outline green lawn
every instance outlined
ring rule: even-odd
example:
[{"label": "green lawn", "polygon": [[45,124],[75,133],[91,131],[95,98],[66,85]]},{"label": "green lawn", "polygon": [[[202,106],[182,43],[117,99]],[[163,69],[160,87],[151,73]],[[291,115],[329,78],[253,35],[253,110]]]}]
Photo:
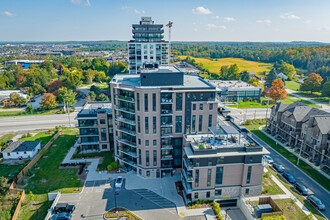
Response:
[{"label": "green lawn", "polygon": [[[235,64],[239,65],[238,66],[240,71],[245,71],[259,73],[265,71],[269,72],[270,70],[273,66],[273,64],[269,63],[264,63],[260,62],[250,61],[244,59],[238,58],[226,58],[216,59],[198,58],[192,57],[190,58],[195,59],[197,63],[202,63],[204,67],[210,71],[212,73],[219,74],[221,66],[229,66]],[[187,57],[185,56],[180,56],[179,55],[180,59],[184,59]]]},{"label": "green lawn", "polygon": [[[77,130],[73,129],[64,129],[63,134],[58,137],[50,148],[46,151],[44,155],[31,170],[31,175],[35,174],[31,178],[27,177],[20,181],[19,185],[27,184],[24,188],[27,192],[32,191],[35,195],[35,200],[31,202],[28,198],[23,204],[19,217],[19,219],[44,219],[50,204],[47,201],[47,192],[58,191],[62,193],[69,193],[78,192],[77,189],[83,186],[83,184],[76,175],[77,169],[69,168],[59,169],[60,164],[63,160],[70,147],[73,146],[76,139]],[[35,208],[35,204],[40,207],[37,209]]]},{"label": "green lawn", "polygon": [[306,220],[308,219],[304,212],[294,203],[292,199],[281,199],[279,200],[274,200],[278,206],[282,209],[283,213],[287,220]]},{"label": "green lawn", "polygon": [[[66,113],[62,111],[63,109],[62,107],[58,107],[58,108],[51,110],[33,112],[33,114],[29,113],[27,113],[24,111],[0,111],[0,117],[6,117],[23,116],[39,115],[43,115],[60,114],[64,114]],[[70,112],[73,112],[74,110],[74,108],[70,108]]]},{"label": "green lawn", "polygon": [[322,104],[326,104],[326,105],[330,106],[330,97],[328,97],[322,96],[322,94],[318,92],[316,92],[312,94],[309,92],[305,92],[299,91],[301,92],[297,92],[296,94],[313,100],[318,102]]},{"label": "green lawn", "polygon": [[[276,144],[276,142],[274,141],[263,133],[263,132],[259,130],[259,126],[254,126],[256,127],[255,131],[253,128],[253,124],[252,126],[247,126],[248,129],[264,141],[270,146],[294,164],[297,164],[297,156],[288,151],[283,147],[280,145]],[[322,186],[329,191],[330,187],[329,180],[324,176],[314,169],[309,165],[303,161],[301,159],[298,167]]]},{"label": "green lawn", "polygon": [[49,130],[47,131],[43,131],[36,134],[35,136],[31,137],[22,138],[19,140],[26,141],[42,141],[40,142],[44,145],[48,143],[55,133],[55,131],[53,130]]},{"label": "green lawn", "polygon": [[0,148],[3,148],[5,144],[8,140],[10,140],[18,134],[16,133],[8,133],[10,134],[6,134],[0,137]]},{"label": "green lawn", "polygon": [[97,170],[106,170],[108,165],[109,165],[114,161],[113,154],[115,152],[111,151],[105,151],[103,152],[92,153],[82,154],[74,154],[72,158],[74,159],[79,158],[90,158],[99,157],[103,157],[103,159],[102,163],[98,164]]},{"label": "green lawn", "polygon": [[291,90],[298,91],[300,87],[300,84],[294,81],[285,81],[285,84],[286,88]]},{"label": "green lawn", "polygon": [[264,173],[263,177],[262,188],[262,195],[275,195],[284,194],[284,193],[280,187],[271,179],[269,171],[268,173]]},{"label": "green lawn", "polygon": [[267,168],[269,172],[270,173],[274,175],[291,193],[307,208],[310,212],[312,212],[315,217],[319,220],[326,220],[319,212],[319,211],[312,206],[306,199],[295,190],[293,186],[286,181],[283,177],[271,168]]},{"label": "green lawn", "polygon": [[24,168],[24,164],[12,165],[0,164],[0,176],[3,176],[9,180],[13,178]]},{"label": "green lawn", "polygon": [[[261,101],[260,103],[256,101],[255,102],[251,101],[247,101],[245,102],[241,101],[241,102],[238,106],[238,108],[267,108],[267,105],[268,99],[264,97],[261,97]],[[292,95],[288,95],[286,99],[281,101],[283,102],[281,103],[290,104],[296,102],[301,101],[305,104],[313,107],[317,107],[320,108],[321,106],[315,104]],[[269,102],[269,108],[275,103],[274,100],[270,99]],[[225,106],[236,108],[237,106],[237,104],[230,104],[228,105]]]}]

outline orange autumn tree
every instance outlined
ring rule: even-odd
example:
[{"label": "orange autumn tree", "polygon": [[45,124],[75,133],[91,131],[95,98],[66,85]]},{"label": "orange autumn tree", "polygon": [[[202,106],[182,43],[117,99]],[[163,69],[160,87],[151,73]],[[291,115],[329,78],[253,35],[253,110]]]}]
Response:
[{"label": "orange autumn tree", "polygon": [[285,89],[284,82],[283,83],[282,79],[278,78],[279,79],[275,79],[272,83],[272,85],[267,94],[270,98],[272,98],[276,102],[281,99],[281,100],[285,100],[287,97],[287,93]]},{"label": "orange autumn tree", "polygon": [[57,107],[58,103],[56,100],[56,96],[55,96],[51,93],[44,93],[44,98],[42,98],[41,107],[46,110],[55,109]]}]

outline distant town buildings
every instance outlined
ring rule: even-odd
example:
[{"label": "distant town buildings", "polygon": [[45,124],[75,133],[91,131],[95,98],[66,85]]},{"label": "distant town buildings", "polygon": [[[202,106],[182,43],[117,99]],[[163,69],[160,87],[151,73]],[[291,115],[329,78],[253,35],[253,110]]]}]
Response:
[{"label": "distant town buildings", "polygon": [[13,65],[20,65],[23,69],[27,69],[32,65],[38,65],[44,62],[44,60],[13,60],[9,61],[5,61],[5,66],[7,67]]},{"label": "distant town buildings", "polygon": [[151,69],[158,68],[159,65],[169,65],[169,42],[164,40],[163,41],[164,36],[163,34],[164,32],[162,24],[155,24],[151,17],[142,17],[140,23],[132,25],[133,30],[132,31],[134,40],[130,40],[128,43],[129,70],[129,74],[139,74],[144,69]]},{"label": "distant town buildings", "polygon": [[77,128],[79,128],[78,143],[79,151],[84,153],[93,152],[108,151],[113,148],[113,131],[112,110],[112,106],[110,102],[87,102],[84,107],[77,115],[76,119],[78,122]]},{"label": "distant town buildings", "polygon": [[10,98],[10,94],[12,93],[16,93],[20,95],[22,97],[26,99],[28,98],[28,95],[23,93],[19,90],[0,90],[0,101],[5,99],[9,99]]},{"label": "distant town buildings", "polygon": [[218,98],[222,101],[226,101],[233,102],[243,100],[241,101],[246,101],[255,100],[260,101],[261,91],[261,87],[254,86],[248,83],[238,80],[206,80],[207,82],[211,84],[217,88],[217,92]]},{"label": "distant town buildings", "polygon": [[4,160],[11,159],[30,159],[34,157],[38,152],[41,148],[41,142],[39,141],[15,141],[17,142],[12,142],[6,149],[2,151],[2,153]]},{"label": "distant town buildings", "polygon": [[327,112],[314,107],[309,106],[300,102],[294,102],[296,103],[288,104],[278,103],[272,107],[270,119],[268,121],[268,128],[272,135],[281,137],[288,145],[294,147],[297,151],[301,150],[303,155],[304,155],[317,164],[329,167],[330,145],[330,113]]}]

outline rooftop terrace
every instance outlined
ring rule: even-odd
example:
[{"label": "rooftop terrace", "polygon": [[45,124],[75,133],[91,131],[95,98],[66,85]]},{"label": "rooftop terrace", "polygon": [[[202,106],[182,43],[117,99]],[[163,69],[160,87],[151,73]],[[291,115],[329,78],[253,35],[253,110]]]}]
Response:
[{"label": "rooftop terrace", "polygon": [[108,114],[112,114],[112,106],[111,102],[87,102],[84,107],[85,108],[81,109],[77,116],[78,118],[81,117],[96,117],[98,113],[99,114],[104,113]]}]

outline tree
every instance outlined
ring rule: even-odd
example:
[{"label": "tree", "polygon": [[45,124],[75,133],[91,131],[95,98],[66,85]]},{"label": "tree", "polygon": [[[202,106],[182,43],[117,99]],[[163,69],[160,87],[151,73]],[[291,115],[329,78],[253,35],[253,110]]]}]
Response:
[{"label": "tree", "polygon": [[308,75],[308,76],[301,85],[300,88],[301,91],[310,91],[311,93],[315,92],[320,91],[321,87],[321,84],[323,80],[321,76],[320,75],[315,73],[312,73]]},{"label": "tree", "polygon": [[273,81],[272,86],[269,90],[267,95],[271,98],[276,102],[281,99],[281,100],[285,100],[287,96],[287,93],[285,89],[284,83],[281,79],[277,79]]},{"label": "tree", "polygon": [[18,93],[14,92],[10,94],[10,101],[14,103],[15,106],[21,106],[27,104],[27,100],[19,95]]},{"label": "tree", "polygon": [[116,63],[112,63],[109,68],[108,73],[109,76],[114,76],[114,75],[119,73],[123,73],[127,72],[128,68],[128,65],[124,62],[118,62]]},{"label": "tree", "polygon": [[57,92],[58,89],[62,87],[63,87],[63,83],[59,80],[55,80],[51,81],[49,85],[47,87],[47,92],[50,93],[54,93],[52,94],[56,95],[55,92]]},{"label": "tree", "polygon": [[264,86],[259,80],[255,78],[251,78],[248,82],[250,84],[254,86],[258,86],[261,87],[261,94],[264,90]]},{"label": "tree", "polygon": [[4,178],[6,177],[1,176],[0,179],[0,194],[1,196],[5,196],[7,193],[9,188],[8,179]]},{"label": "tree", "polygon": [[34,195],[31,190],[30,192],[29,190],[29,196],[31,201],[34,201]]},{"label": "tree", "polygon": [[75,104],[77,102],[75,98],[76,98],[76,94],[75,92],[71,90],[66,88],[67,87],[63,87],[59,89],[58,90],[58,99],[59,103],[64,103],[65,101],[65,104],[71,106]]},{"label": "tree", "polygon": [[294,66],[287,63],[283,61],[282,61],[280,65],[278,66],[278,70],[284,74],[289,77],[289,78],[291,81],[296,74],[296,71]]},{"label": "tree", "polygon": [[328,97],[330,97],[330,79],[329,79],[323,84],[322,91],[322,95]]},{"label": "tree", "polygon": [[95,101],[96,99],[96,95],[94,91],[92,91],[89,93],[89,97],[90,101]]},{"label": "tree", "polygon": [[227,80],[239,80],[240,78],[239,69],[237,65],[238,64],[234,64],[230,66],[222,66],[220,69],[220,79]]},{"label": "tree", "polygon": [[46,110],[55,109],[57,107],[58,103],[56,100],[56,96],[55,96],[51,93],[44,93],[44,98],[42,98],[41,107]]},{"label": "tree", "polygon": [[98,101],[109,101],[108,95],[107,97],[106,95],[102,93],[101,95],[100,93],[99,97],[98,95],[96,99]]},{"label": "tree", "polygon": [[266,88],[267,86],[268,88],[272,86],[272,82],[276,79],[278,78],[276,72],[276,71],[273,67],[272,69],[268,74],[266,77],[265,84]]},{"label": "tree", "polygon": [[241,74],[241,80],[245,82],[248,82],[250,80],[250,76],[248,72],[247,71],[243,71]]},{"label": "tree", "polygon": [[29,92],[30,92],[30,95],[35,95],[42,94],[46,92],[45,88],[40,85],[41,84],[34,83],[32,87],[31,85]]},{"label": "tree", "polygon": [[30,113],[34,112],[33,111],[33,106],[30,104],[29,103],[25,109],[25,112]]}]

